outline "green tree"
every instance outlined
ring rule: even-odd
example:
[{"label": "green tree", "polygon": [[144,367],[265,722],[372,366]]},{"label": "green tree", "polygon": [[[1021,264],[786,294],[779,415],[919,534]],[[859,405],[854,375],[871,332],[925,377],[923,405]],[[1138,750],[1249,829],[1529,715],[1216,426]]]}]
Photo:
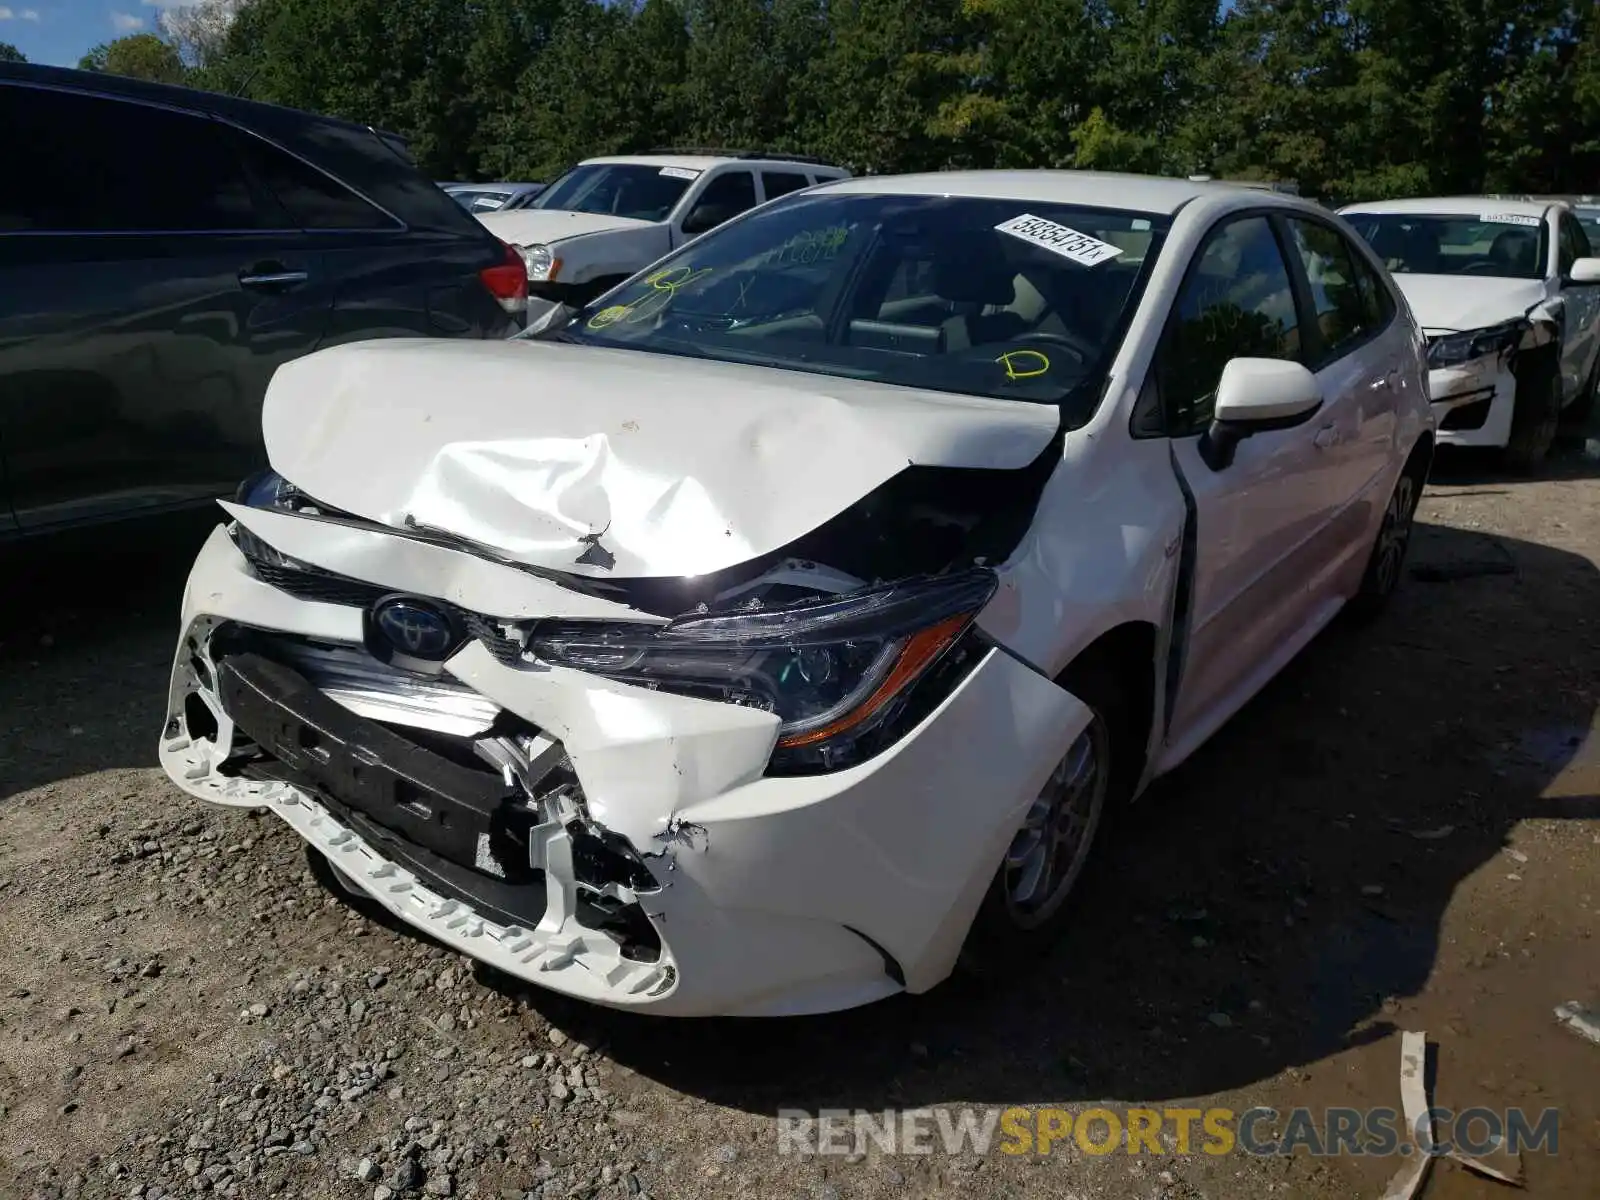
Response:
[{"label": "green tree", "polygon": [[565,0],[549,44],[519,80],[514,112],[518,141],[518,174],[549,179],[582,158],[640,147],[646,133],[637,96],[653,93],[653,73],[638,60],[632,38],[634,13],[624,5],[602,5],[596,0]]},{"label": "green tree", "polygon": [[171,79],[188,63],[188,81],[388,127],[408,136],[423,167],[437,176],[546,176],[587,155],[687,142],[813,152],[858,170],[897,171],[966,167],[1084,167],[1298,181],[1304,191],[1331,199],[1469,191],[1586,189],[1600,173],[1600,16],[1580,0],[1235,0],[1223,14],[1213,0],[204,0],[189,21],[162,19],[167,41],[147,35],[96,48],[86,66]]},{"label": "green tree", "polygon": [[175,48],[154,33],[139,33],[96,46],[80,60],[78,68],[155,82],[180,83],[184,81],[186,70]]},{"label": "green tree", "polygon": [[419,165],[437,177],[458,177],[472,170],[475,120],[465,66],[475,11],[455,0],[256,0],[240,12],[229,31],[226,50],[231,74],[248,79],[250,96],[355,120],[407,134]]},{"label": "green tree", "polygon": [[0,62],[15,62],[24,63],[28,61],[23,53],[10,43],[0,42]]}]

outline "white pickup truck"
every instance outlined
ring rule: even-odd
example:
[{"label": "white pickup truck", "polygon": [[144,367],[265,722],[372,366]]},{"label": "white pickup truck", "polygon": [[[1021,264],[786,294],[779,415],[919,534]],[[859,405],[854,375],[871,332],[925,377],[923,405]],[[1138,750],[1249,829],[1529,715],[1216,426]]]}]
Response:
[{"label": "white pickup truck", "polygon": [[484,225],[519,252],[527,265],[531,299],[581,306],[675,248],[758,204],[819,183],[848,177],[849,172],[814,159],[774,154],[664,152],[587,159],[551,183],[530,206],[515,211],[477,214]]}]

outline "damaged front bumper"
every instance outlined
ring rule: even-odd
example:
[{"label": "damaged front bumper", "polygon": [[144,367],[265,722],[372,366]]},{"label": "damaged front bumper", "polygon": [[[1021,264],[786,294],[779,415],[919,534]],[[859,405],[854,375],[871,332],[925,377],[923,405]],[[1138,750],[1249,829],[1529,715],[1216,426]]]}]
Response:
[{"label": "damaged front bumper", "polygon": [[1431,405],[1437,424],[1437,437],[1440,444],[1492,447],[1504,447],[1509,439],[1515,400],[1517,381],[1504,356],[1488,356],[1463,364],[1429,370],[1429,386]]},{"label": "damaged front bumper", "polygon": [[[270,546],[316,569],[302,581],[263,572],[220,527],[204,546],[187,587],[159,757],[177,785],[207,802],[269,808],[330,860],[345,880],[418,929],[515,977],[600,1004],[678,1015],[770,1015],[834,1010],[933,986],[947,975],[1007,844],[1065,748],[1090,721],[1082,703],[1001,649],[984,646],[935,708],[879,754],[840,770],[793,776],[768,775],[778,718],[759,709],[659,691],[524,659],[496,635],[495,617],[641,617],[624,605],[461,551],[391,533],[229,508]],[[431,679],[378,661],[367,649],[373,596],[399,592],[431,596],[461,611],[472,634]]]}]

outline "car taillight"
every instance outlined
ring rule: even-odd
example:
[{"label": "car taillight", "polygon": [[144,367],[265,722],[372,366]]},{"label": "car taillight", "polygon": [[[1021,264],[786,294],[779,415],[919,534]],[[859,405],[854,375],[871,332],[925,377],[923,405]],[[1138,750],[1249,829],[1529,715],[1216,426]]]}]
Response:
[{"label": "car taillight", "polygon": [[523,313],[527,312],[528,284],[526,267],[521,257],[513,247],[502,242],[505,258],[504,262],[481,270],[479,274],[483,284],[504,310],[510,313]]}]

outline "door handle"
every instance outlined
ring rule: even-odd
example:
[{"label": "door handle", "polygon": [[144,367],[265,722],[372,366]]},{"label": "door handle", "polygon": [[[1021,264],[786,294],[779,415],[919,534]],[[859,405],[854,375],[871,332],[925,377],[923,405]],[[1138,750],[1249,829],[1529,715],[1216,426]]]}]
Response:
[{"label": "door handle", "polygon": [[1336,445],[1341,439],[1337,428],[1333,423],[1320,428],[1314,436],[1313,443],[1318,449],[1326,449]]},{"label": "door handle", "polygon": [[1373,380],[1368,383],[1369,390],[1374,392],[1392,389],[1398,372],[1391,371],[1383,376]]},{"label": "door handle", "polygon": [[240,285],[249,288],[278,288],[294,286],[306,282],[310,276],[305,270],[287,270],[276,264],[264,264],[255,268],[247,268],[238,275]]}]

